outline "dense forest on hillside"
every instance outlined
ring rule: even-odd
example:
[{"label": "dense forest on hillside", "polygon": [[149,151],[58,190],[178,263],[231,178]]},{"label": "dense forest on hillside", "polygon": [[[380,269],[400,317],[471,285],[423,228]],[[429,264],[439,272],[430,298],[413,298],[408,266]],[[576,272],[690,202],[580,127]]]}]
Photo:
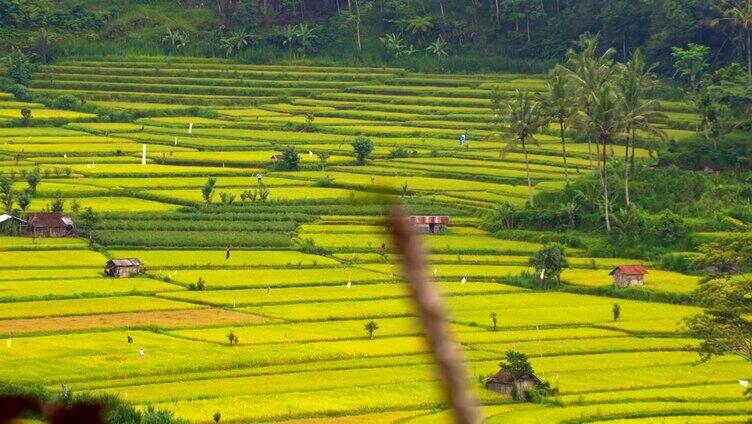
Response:
[{"label": "dense forest on hillside", "polygon": [[737,60],[750,70],[750,33],[752,29],[752,3],[748,0],[405,0],[134,0],[114,2],[87,0],[0,0],[0,40],[3,49],[8,50],[15,46],[36,51],[45,61],[54,55],[112,53],[185,54],[203,56],[235,56],[246,62],[264,62],[292,58],[319,61],[332,60],[454,70],[498,70],[541,71],[550,67],[551,61],[560,61],[582,32],[600,33],[602,46],[615,48],[617,60],[626,60],[635,48],[642,47],[649,62],[656,63],[664,74],[672,75],[672,47],[686,47],[690,42],[711,47],[710,66],[716,68]]}]

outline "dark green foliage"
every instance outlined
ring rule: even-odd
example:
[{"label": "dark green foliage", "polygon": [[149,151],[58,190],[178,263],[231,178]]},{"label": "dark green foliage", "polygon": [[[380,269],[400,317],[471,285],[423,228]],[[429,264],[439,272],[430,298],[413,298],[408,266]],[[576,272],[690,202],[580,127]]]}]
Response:
[{"label": "dark green foliage", "polygon": [[36,194],[37,187],[41,179],[41,173],[39,167],[36,167],[26,174],[26,181],[28,185],[27,191],[32,195]]},{"label": "dark green foliage", "polygon": [[564,247],[557,244],[552,244],[544,247],[529,258],[529,265],[535,268],[536,272],[539,276],[542,274],[544,278],[540,278],[541,288],[546,288],[550,282],[561,283],[560,275],[562,270],[568,266]]},{"label": "dark green foliage", "polygon": [[619,321],[619,320],[621,316],[621,307],[619,303],[614,303],[612,310],[613,318],[614,322]]},{"label": "dark green foliage", "polygon": [[12,212],[14,200],[14,194],[13,185],[14,181],[13,178],[4,175],[0,175],[0,203],[2,206],[2,211],[9,214]]},{"label": "dark green foliage", "polygon": [[65,208],[65,202],[60,192],[56,192],[55,199],[48,205],[48,209],[52,212],[59,213],[63,213]]},{"label": "dark green foliage", "polygon": [[374,321],[372,320],[365,324],[364,330],[368,333],[369,337],[369,339],[373,339],[373,335],[375,331],[379,329],[379,328],[378,324]]},{"label": "dark green foliage", "polygon": [[54,99],[50,106],[61,109],[71,110],[75,108],[80,104],[80,100],[73,95],[69,94],[64,94]]},{"label": "dark green foliage", "polygon": [[25,85],[19,84],[15,84],[10,86],[7,90],[15,96],[17,100],[24,101],[29,101],[33,100],[31,93]]},{"label": "dark green foliage", "polygon": [[21,119],[23,125],[25,126],[29,126],[32,117],[32,113],[31,109],[27,107],[23,107],[20,111]]},{"label": "dark green foliage", "polygon": [[524,353],[512,350],[508,350],[505,355],[507,360],[499,363],[500,367],[508,372],[510,376],[513,380],[517,380],[527,375],[530,375],[534,373],[533,368],[527,357]]},{"label": "dark green foliage", "polygon": [[33,198],[32,194],[27,191],[25,191],[20,193],[17,197],[16,201],[21,211],[25,212],[28,208],[32,202]]},{"label": "dark green foliage", "polygon": [[209,177],[204,185],[201,190],[201,194],[206,205],[211,204],[214,195],[215,187],[217,179],[214,177]]},{"label": "dark green foliage", "polygon": [[87,232],[89,231],[93,231],[97,225],[99,221],[99,217],[95,213],[91,207],[87,207],[81,215],[81,219],[78,224],[81,229]]},{"label": "dark green foliage", "polygon": [[354,156],[355,156],[359,165],[364,165],[367,159],[373,151],[374,147],[373,143],[370,139],[365,137],[359,136],[354,141],[352,144]]},{"label": "dark green foliage", "polygon": [[[18,49],[14,49],[6,58],[5,68],[6,66],[6,76],[18,84],[25,85],[31,80],[35,68],[28,56]],[[2,10],[1,4],[0,6],[0,10]]]},{"label": "dark green foliage", "polygon": [[[102,395],[92,395],[85,393],[73,393],[65,397],[61,394],[51,392],[40,385],[23,386],[12,384],[1,384],[0,389],[0,395],[32,397],[39,401],[51,404],[69,406],[88,404],[98,404],[102,406],[106,424],[188,424],[188,422],[175,417],[171,411],[157,409],[149,405],[145,411],[140,411],[116,396],[108,394]],[[33,416],[31,418],[41,419],[43,417]]]},{"label": "dark green foliage", "polygon": [[702,340],[699,351],[702,361],[707,361],[713,357],[728,354],[738,355],[752,362],[752,324],[747,317],[752,311],[752,279],[740,277],[738,278],[722,278],[709,280],[699,285],[694,294],[694,300],[699,304],[709,308],[704,312],[686,320],[687,325],[694,337]]},{"label": "dark green foliage", "polygon": [[703,244],[699,249],[702,255],[697,262],[699,266],[712,268],[717,273],[734,273],[747,270],[752,269],[752,235],[746,234],[740,234],[728,238],[721,242],[714,242]]},{"label": "dark green foliage", "polygon": [[199,277],[199,278],[196,283],[192,283],[188,285],[188,289],[192,291],[201,291],[205,290],[206,285],[205,282],[202,277]]},{"label": "dark green foliage", "polygon": [[299,170],[300,157],[295,147],[290,145],[285,148],[282,153],[282,158],[280,162],[281,168],[285,170]]},{"label": "dark green foliage", "polygon": [[417,156],[417,151],[413,149],[409,149],[402,146],[391,149],[387,157],[391,159],[400,158],[404,158],[413,157]]},{"label": "dark green foliage", "polygon": [[657,241],[662,240],[662,245],[674,245],[686,239],[689,233],[688,229],[684,223],[681,217],[667,209],[654,221],[653,228],[654,237]]}]

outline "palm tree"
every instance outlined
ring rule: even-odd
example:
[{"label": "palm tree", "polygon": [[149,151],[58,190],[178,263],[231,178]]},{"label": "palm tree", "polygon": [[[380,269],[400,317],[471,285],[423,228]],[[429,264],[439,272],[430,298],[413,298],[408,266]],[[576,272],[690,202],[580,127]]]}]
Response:
[{"label": "palm tree", "polygon": [[304,54],[310,50],[313,50],[313,41],[319,37],[315,33],[315,28],[310,27],[306,24],[301,23],[296,27],[295,36],[300,46],[301,51]]},{"label": "palm tree", "polygon": [[735,27],[739,28],[742,33],[742,38],[744,41],[747,59],[747,65],[748,75],[752,77],[752,0],[720,0],[720,10],[725,18],[718,19],[711,21],[711,25],[715,25],[721,20],[727,20]]},{"label": "palm tree", "polygon": [[[657,85],[656,79],[652,71],[654,67],[646,67],[641,50],[637,49],[628,62],[620,66],[620,72],[618,83],[621,96],[624,123],[627,134],[625,138],[624,175],[625,201],[626,205],[630,206],[629,185],[630,172],[634,172],[635,149],[637,138],[637,131],[640,130],[666,140],[666,133],[652,124],[656,118],[665,117],[662,113],[655,111],[656,102],[652,99],[644,100],[646,93]],[[631,156],[630,153],[630,142],[631,144]]]},{"label": "palm tree", "polygon": [[433,24],[431,16],[416,16],[408,21],[407,25],[407,29],[411,31],[413,35],[417,35],[419,39],[423,40],[424,35],[433,28]]},{"label": "palm tree", "polygon": [[585,125],[597,139],[598,153],[598,174],[602,192],[604,219],[607,232],[611,231],[607,168],[608,154],[607,148],[611,143],[613,137],[619,130],[623,128],[622,101],[618,92],[611,84],[603,84],[593,94],[587,109],[578,113],[578,118],[586,123]]},{"label": "palm tree", "polygon": [[405,47],[404,41],[401,34],[389,33],[380,39],[381,42],[390,54],[394,56],[398,56],[402,53],[406,46]]},{"label": "palm tree", "polygon": [[281,34],[282,40],[282,45],[287,47],[289,51],[290,58],[292,58],[294,44],[297,37],[297,33],[296,28],[290,25],[287,25],[284,30]]},{"label": "palm tree", "polygon": [[222,48],[224,48],[228,57],[241,51],[247,47],[251,42],[253,38],[252,34],[242,27],[233,31],[226,37],[221,38],[220,43]]},{"label": "palm tree", "polygon": [[570,184],[567,163],[567,156],[565,136],[565,129],[576,112],[576,108],[572,104],[572,94],[564,71],[560,68],[556,68],[552,73],[547,82],[548,91],[541,99],[546,112],[553,120],[559,124],[560,136],[562,148],[562,153],[565,175],[566,184]]},{"label": "palm tree", "polygon": [[[580,110],[587,110],[595,93],[599,91],[601,86],[611,81],[614,72],[612,57],[615,53],[614,49],[609,48],[601,55],[597,55],[598,45],[598,37],[586,33],[581,36],[578,42],[580,52],[570,49],[567,53],[568,75],[574,86]],[[588,135],[588,153],[591,169],[592,167],[592,141],[595,136],[588,127],[580,129]],[[597,158],[600,152],[595,152]],[[598,143],[595,148],[599,148]]]},{"label": "palm tree", "polygon": [[188,37],[186,33],[182,30],[178,28],[174,30],[168,27],[165,34],[162,38],[162,42],[168,46],[171,52],[175,52],[180,49],[184,47],[188,41]]},{"label": "palm tree", "polygon": [[499,118],[499,123],[508,122],[508,127],[504,128],[505,132],[511,133],[512,137],[506,146],[502,149],[502,155],[513,148],[520,142],[524,153],[526,174],[528,189],[528,197],[530,206],[533,207],[534,203],[528,156],[527,141],[535,141],[534,134],[539,128],[545,124],[540,104],[532,99],[528,92],[524,92],[516,90],[514,99],[510,100],[503,98],[498,91],[494,92],[492,96],[492,105],[495,113]]},{"label": "palm tree", "polygon": [[434,42],[428,44],[426,48],[427,52],[437,56],[448,56],[446,49],[447,44],[444,40],[440,35]]}]

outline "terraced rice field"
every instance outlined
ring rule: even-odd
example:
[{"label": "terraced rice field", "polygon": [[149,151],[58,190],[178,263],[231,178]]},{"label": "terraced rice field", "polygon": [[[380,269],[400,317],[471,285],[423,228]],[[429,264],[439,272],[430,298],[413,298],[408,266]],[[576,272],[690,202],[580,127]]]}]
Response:
[{"label": "terraced rice field", "polygon": [[[489,423],[611,422],[686,423],[744,422],[752,410],[737,382],[752,375],[748,361],[727,356],[699,365],[681,321],[698,307],[620,299],[622,319],[614,323],[610,310],[616,300],[587,291],[609,285],[609,269],[627,260],[585,257],[581,250],[569,249],[571,267],[562,274],[569,291],[535,292],[512,285],[510,278],[527,269],[528,256],[542,246],[537,242],[497,238],[478,229],[479,217],[504,201],[523,206],[527,195],[522,154],[516,150],[502,156],[488,102],[492,88],[544,90],[540,76],[413,74],[399,69],[263,66],[214,61],[128,57],[105,60],[68,60],[41,67],[29,88],[38,95],[72,94],[100,107],[138,112],[142,118],[126,123],[96,122],[93,116],[31,104],[36,127],[0,129],[0,172],[21,174],[39,165],[43,178],[30,210],[42,210],[59,195],[70,215],[72,202],[92,208],[100,218],[92,235],[98,250],[89,250],[86,240],[0,237],[0,381],[42,384],[57,391],[62,383],[74,390],[114,394],[142,408],[156,404],[196,423],[210,423],[218,410],[224,422],[346,423],[448,423],[433,363],[393,254],[381,255],[381,244],[390,245],[381,221],[384,195],[399,196],[415,213],[451,215],[449,234],[422,237],[431,252],[433,282],[449,309],[451,329],[462,346],[471,381]],[[527,353],[538,375],[560,390],[555,405],[513,403],[509,397],[483,389],[478,380],[496,372],[505,351],[513,349]],[[564,183],[557,133],[552,130],[530,154],[534,190],[555,190]],[[697,285],[697,277],[649,268],[645,291],[687,294]],[[114,280],[101,275],[106,259],[138,256],[147,268],[144,276]],[[301,171],[278,171],[271,156],[291,144],[301,153]],[[589,173],[588,146],[570,139],[570,173]],[[370,137],[376,146],[366,166],[356,165],[350,144],[357,134]],[[672,137],[683,139],[692,114],[672,111],[666,124]],[[267,201],[240,201],[241,192],[256,189],[259,172],[269,192]],[[218,178],[214,194],[207,206],[200,190],[209,176]],[[12,117],[22,104],[0,104],[0,120]],[[363,328],[371,319],[380,325],[371,340]],[[401,158],[388,157],[397,147],[416,152]],[[236,197],[232,205],[221,205],[222,192]],[[490,313],[498,313],[498,331],[493,331]],[[228,345],[228,333],[239,336],[237,346]],[[456,138],[465,132],[469,143],[461,147]],[[143,144],[147,149],[147,164],[140,165]],[[667,110],[685,110],[683,105],[667,104]],[[331,154],[324,165],[317,156]]]}]

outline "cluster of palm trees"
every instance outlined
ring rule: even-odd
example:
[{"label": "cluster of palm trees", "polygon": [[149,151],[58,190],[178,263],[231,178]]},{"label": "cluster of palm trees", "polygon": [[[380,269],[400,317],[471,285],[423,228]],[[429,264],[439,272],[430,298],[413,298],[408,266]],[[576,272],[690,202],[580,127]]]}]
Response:
[{"label": "cluster of palm trees", "polygon": [[528,157],[528,144],[535,141],[535,134],[554,124],[561,140],[565,179],[568,185],[570,181],[567,159],[565,131],[572,129],[587,139],[590,168],[597,174],[600,185],[601,205],[606,231],[611,232],[610,203],[608,177],[608,165],[615,142],[622,141],[624,148],[624,181],[625,203],[630,206],[629,189],[630,171],[634,171],[635,149],[639,136],[645,134],[665,139],[665,133],[654,125],[655,119],[664,118],[661,113],[656,111],[656,101],[645,98],[656,86],[658,82],[651,67],[646,65],[641,51],[637,49],[626,63],[618,63],[613,60],[614,50],[608,49],[600,53],[597,36],[586,34],[580,38],[577,48],[568,51],[566,63],[552,70],[547,81],[547,91],[537,94],[517,90],[513,98],[507,98],[497,91],[492,94],[492,106],[503,131],[511,135],[508,143],[502,150],[501,155],[520,144],[524,155],[530,206],[535,206]]},{"label": "cluster of palm trees", "polygon": [[[277,38],[283,48],[288,49],[291,59],[295,50],[302,54],[310,52],[314,50],[314,44],[318,37],[316,33],[316,28],[303,23],[296,25],[288,25],[280,32]],[[227,57],[236,55],[247,48],[259,38],[248,30],[244,28],[237,28],[220,39],[220,46],[225,52]]]}]

